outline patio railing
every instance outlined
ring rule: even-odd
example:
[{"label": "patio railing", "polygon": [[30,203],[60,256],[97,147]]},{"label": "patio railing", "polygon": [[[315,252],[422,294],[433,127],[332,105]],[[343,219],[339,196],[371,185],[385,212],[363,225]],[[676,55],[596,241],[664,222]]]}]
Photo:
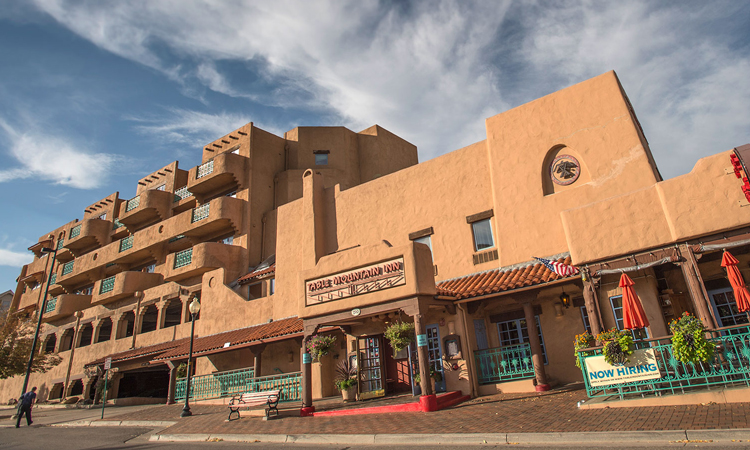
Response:
[{"label": "patio railing", "polygon": [[[227,397],[247,392],[259,392],[277,389],[282,389],[280,401],[284,402],[301,400],[301,372],[297,372],[254,378],[252,368],[236,370],[192,377],[190,400],[200,400]],[[175,396],[176,401],[184,400],[186,391],[186,378],[179,378],[176,383]]]},{"label": "patio railing", "polygon": [[79,224],[71,229],[69,237],[69,239],[72,239],[79,236],[80,235],[81,227],[82,224]]},{"label": "patio railing", "polygon": [[530,378],[535,377],[530,344],[528,343],[521,344],[489,349],[475,351],[474,354],[478,376],[478,380],[480,384],[489,384],[519,379]]},{"label": "patio railing", "polygon": [[706,336],[718,335],[707,339],[716,345],[713,359],[707,363],[686,364],[677,360],[672,353],[671,336],[640,341],[645,347],[654,350],[657,365],[662,376],[658,379],[642,380],[609,385],[592,387],[587,377],[586,359],[602,354],[602,347],[597,347],[580,350],[578,354],[587,391],[588,397],[618,396],[622,399],[635,396],[660,395],[664,393],[679,394],[698,389],[709,389],[713,387],[750,386],[750,325],[740,325],[709,331]]},{"label": "patio railing", "polygon": [[199,166],[198,167],[196,173],[196,179],[199,179],[212,173],[214,168],[214,163],[213,159]]},{"label": "patio railing", "polygon": [[179,201],[192,196],[192,192],[191,194],[186,186],[185,186],[174,191],[174,202],[179,202]]},{"label": "patio railing", "polygon": [[126,205],[125,212],[128,212],[137,208],[140,204],[140,196],[137,196],[127,201]]}]

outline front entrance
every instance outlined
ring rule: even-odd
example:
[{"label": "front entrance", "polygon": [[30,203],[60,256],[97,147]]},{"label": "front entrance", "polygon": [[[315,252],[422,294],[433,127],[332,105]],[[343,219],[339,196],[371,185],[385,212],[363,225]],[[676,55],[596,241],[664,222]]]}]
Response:
[{"label": "front entrance", "polygon": [[435,372],[440,374],[440,381],[436,381],[435,386],[435,392],[446,392],[446,384],[443,367],[442,348],[438,324],[433,324],[426,327],[429,363],[431,368]]},{"label": "front entrance", "polygon": [[357,365],[359,373],[359,396],[360,400],[372,398],[381,397],[385,395],[383,372],[383,359],[382,344],[380,336],[369,336],[358,338],[358,358]]}]

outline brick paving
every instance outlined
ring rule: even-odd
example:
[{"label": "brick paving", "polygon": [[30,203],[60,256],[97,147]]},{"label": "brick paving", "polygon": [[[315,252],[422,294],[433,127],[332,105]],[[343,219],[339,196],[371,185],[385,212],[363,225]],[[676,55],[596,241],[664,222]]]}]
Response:
[{"label": "brick paving", "polygon": [[[194,415],[188,418],[178,418],[182,405],[163,406],[126,414],[111,416],[110,420],[173,420],[179,423],[161,431],[161,434],[224,433],[231,434],[377,434],[400,433],[494,433],[616,431],[733,429],[749,427],[750,403],[716,404],[583,410],[577,409],[577,402],[587,398],[584,390],[559,390],[541,394],[501,394],[478,398],[445,410],[429,413],[418,412],[326,417],[281,417],[266,421],[259,417],[246,417],[226,423],[227,407],[200,404],[191,408]],[[395,399],[382,399],[380,403],[364,402],[346,407],[373,406],[377,404],[400,403],[417,399],[403,396]],[[315,405],[318,410],[343,406],[337,402],[327,401]]]}]

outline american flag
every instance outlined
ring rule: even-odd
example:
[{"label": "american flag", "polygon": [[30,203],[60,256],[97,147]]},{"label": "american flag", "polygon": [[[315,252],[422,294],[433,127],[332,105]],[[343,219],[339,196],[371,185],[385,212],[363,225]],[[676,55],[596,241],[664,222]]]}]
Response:
[{"label": "american flag", "polygon": [[536,257],[533,258],[537,260],[543,264],[549,269],[555,273],[560,276],[567,277],[565,276],[575,275],[579,273],[579,269],[574,266],[545,259]]}]

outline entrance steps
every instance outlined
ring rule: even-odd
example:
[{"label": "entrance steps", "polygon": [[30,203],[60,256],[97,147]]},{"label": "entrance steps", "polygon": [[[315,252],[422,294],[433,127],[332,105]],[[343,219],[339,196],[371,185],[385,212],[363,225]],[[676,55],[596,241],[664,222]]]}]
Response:
[{"label": "entrance steps", "polygon": [[[400,412],[417,412],[424,411],[421,402],[414,402],[392,405],[346,409],[316,412],[311,414],[316,417],[323,416],[334,416],[353,415],[374,414]],[[470,395],[462,395],[462,391],[454,391],[437,396],[437,410],[445,409],[470,399]]]}]

